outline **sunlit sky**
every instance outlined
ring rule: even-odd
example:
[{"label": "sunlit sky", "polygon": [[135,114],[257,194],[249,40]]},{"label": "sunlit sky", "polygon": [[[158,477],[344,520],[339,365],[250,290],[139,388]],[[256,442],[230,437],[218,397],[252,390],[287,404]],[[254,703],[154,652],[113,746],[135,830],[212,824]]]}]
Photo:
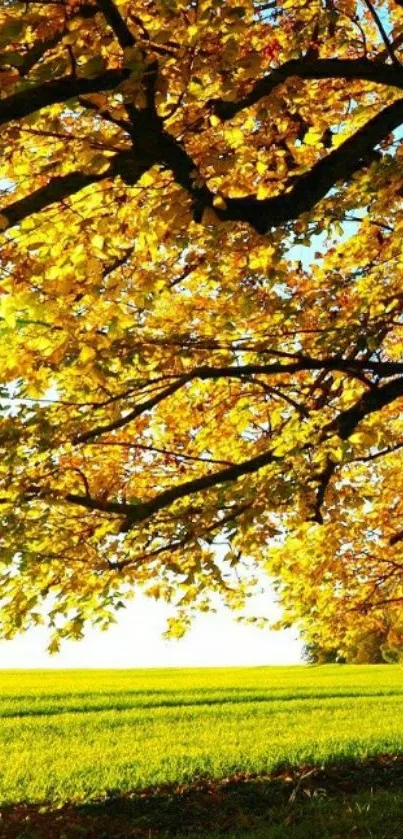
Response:
[{"label": "sunlit sky", "polygon": [[[167,641],[163,637],[166,619],[170,612],[167,605],[139,596],[118,614],[118,623],[106,632],[90,630],[82,642],[63,642],[60,654],[51,656],[46,653],[47,635],[42,629],[32,630],[13,640],[0,642],[0,668],[121,668],[154,667],[221,666],[284,664],[296,664],[300,662],[301,644],[293,630],[274,632],[235,622],[233,613],[221,608],[216,614],[201,614],[197,619],[193,628],[184,639]],[[275,616],[275,611],[270,596],[266,594],[255,598],[250,610],[255,614]]]}]

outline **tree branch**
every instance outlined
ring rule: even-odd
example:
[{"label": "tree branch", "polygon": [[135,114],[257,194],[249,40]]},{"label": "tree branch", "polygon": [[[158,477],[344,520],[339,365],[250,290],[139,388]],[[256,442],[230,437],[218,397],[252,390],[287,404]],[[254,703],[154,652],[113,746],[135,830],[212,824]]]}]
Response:
[{"label": "tree branch", "polygon": [[22,61],[17,67],[18,72],[21,77],[27,76],[31,70],[46,53],[57,46],[62,40],[65,34],[65,32],[61,30],[47,40],[37,42],[26,51],[25,55],[21,56]]},{"label": "tree branch", "polygon": [[110,165],[106,171],[98,174],[84,174],[77,171],[64,176],[57,176],[44,186],[39,188],[25,197],[16,201],[0,210],[2,215],[7,219],[9,228],[16,225],[26,218],[45,209],[51,205],[75,194],[91,184],[114,178],[120,175],[125,182],[133,184],[154,164],[152,160],[143,163],[137,162],[133,152],[121,152],[111,159]]},{"label": "tree branch", "polygon": [[143,522],[159,511],[169,506],[175,501],[196,493],[228,482],[232,482],[247,474],[253,474],[265,466],[270,464],[278,459],[271,451],[267,451],[247,460],[214,473],[193,479],[173,487],[160,493],[150,500],[136,504],[129,504],[122,502],[111,502],[99,500],[71,493],[64,496],[65,501],[84,507],[89,510],[94,510],[116,514],[125,518],[122,531],[127,532],[136,524]]},{"label": "tree branch", "polygon": [[90,185],[101,181],[110,176],[109,169],[107,173],[87,175],[77,172],[71,173],[67,175],[55,177],[46,185],[39,188],[25,197],[16,201],[2,209],[2,215],[8,220],[8,227],[14,226],[28,217],[45,209],[51,205],[75,194]]},{"label": "tree branch", "polygon": [[113,0],[96,0],[97,5],[110,27],[113,31],[122,49],[123,50],[135,46],[135,39],[129,28],[120,13]]},{"label": "tree branch", "polygon": [[396,56],[392,45],[387,35],[386,31],[384,27],[381,19],[377,11],[370,0],[363,0],[372,17],[383,41],[385,46],[385,48],[394,65],[398,67],[400,66],[399,62]]},{"label": "tree branch", "polygon": [[214,112],[224,121],[229,120],[242,110],[255,104],[265,97],[270,95],[276,87],[294,77],[309,80],[331,79],[360,80],[403,89],[403,68],[399,65],[386,65],[379,62],[365,58],[355,59],[340,59],[336,58],[322,59],[303,58],[297,59],[292,59],[273,71],[269,75],[257,80],[248,95],[238,100],[228,101],[219,99],[211,100],[211,106]]},{"label": "tree branch", "polygon": [[[240,463],[232,465],[216,472],[192,479],[162,492],[151,499],[137,504],[129,504],[125,502],[112,502],[71,493],[62,496],[57,491],[56,494],[67,502],[81,506],[91,511],[99,511],[117,515],[123,518],[122,532],[126,532],[176,501],[205,490],[230,482],[234,482],[245,475],[257,473],[260,469],[282,459],[271,451],[265,451]],[[364,394],[353,407],[343,412],[329,425],[324,430],[323,440],[326,432],[336,432],[341,439],[348,439],[362,419],[369,414],[382,408],[403,395],[403,379],[389,381],[381,388],[372,390]],[[320,508],[323,501],[325,492],[334,470],[334,465],[330,463],[324,472],[319,486],[317,500],[315,506],[315,521],[322,521]],[[34,492],[38,496],[55,495],[55,491],[47,491],[37,487]],[[172,392],[184,384],[181,380],[172,384]],[[85,436],[88,441],[90,432]],[[163,394],[160,398],[166,398]]]},{"label": "tree branch", "polygon": [[[149,553],[133,559],[124,560],[118,563],[116,567],[119,571],[128,566],[144,561],[148,561],[165,552],[178,550],[191,542],[195,537],[195,533],[191,530],[180,539],[162,546]],[[250,507],[251,503],[246,503],[239,506],[232,507],[227,514],[207,527],[203,528],[203,538],[226,525],[232,522]]]},{"label": "tree branch", "polygon": [[176,181],[188,192],[192,200],[195,220],[201,223],[204,210],[208,207],[213,207],[218,218],[223,221],[240,221],[250,224],[257,232],[262,234],[287,222],[297,219],[304,213],[312,209],[330,190],[339,181],[345,181],[361,168],[368,164],[369,155],[380,142],[403,122],[403,97],[385,108],[373,117],[337,148],[317,161],[308,172],[298,177],[288,191],[264,200],[258,200],[255,194],[239,198],[225,198],[226,207],[221,209],[214,207],[214,195],[206,185],[195,187],[194,174],[197,168],[186,150],[176,138],[161,129],[158,120],[149,121],[141,126],[142,133],[154,135],[153,149],[161,164],[167,166],[172,172]]},{"label": "tree branch", "polygon": [[188,379],[188,377],[181,377],[171,385],[144,402],[138,405],[130,412],[117,420],[107,424],[98,426],[91,430],[82,434],[76,436],[73,440],[73,444],[78,444],[85,443],[103,434],[120,429],[145,412],[150,410],[166,398],[174,393],[182,387]]},{"label": "tree branch", "polygon": [[336,463],[330,460],[319,477],[319,483],[317,488],[312,520],[320,524],[323,524],[322,506],[324,502],[327,489],[336,468]]},{"label": "tree branch", "polygon": [[76,78],[69,76],[56,79],[37,85],[33,85],[0,101],[0,126],[30,115],[43,108],[59,103],[68,101],[79,96],[113,89],[129,77],[131,71],[127,69],[111,69],[93,78]]},{"label": "tree branch", "polygon": [[181,460],[193,462],[198,462],[207,465],[212,464],[229,466],[234,464],[230,461],[208,457],[204,457],[188,454],[178,451],[174,451],[170,449],[162,448],[130,441],[111,440],[106,441],[90,443],[87,445],[96,446],[111,446],[150,452],[167,456],[176,460]]},{"label": "tree branch", "polygon": [[389,133],[399,127],[403,121],[403,97],[385,108],[371,119],[354,134],[329,154],[315,163],[310,171],[299,177],[293,186],[287,193],[260,201],[254,195],[243,198],[226,200],[227,210],[216,209],[217,216],[224,221],[230,220],[248,222],[258,233],[263,233],[284,223],[298,218],[304,213],[312,209],[330,190],[339,181],[344,181],[368,163],[368,155]]},{"label": "tree branch", "polygon": [[389,540],[389,544],[392,546],[396,544],[397,544],[403,540],[403,529],[392,536]]},{"label": "tree branch", "polygon": [[382,386],[365,392],[354,406],[340,413],[338,417],[330,423],[326,430],[336,432],[341,439],[345,440],[349,438],[354,431],[356,427],[362,419],[390,404],[397,399],[403,397],[403,378],[391,380]]},{"label": "tree branch", "polygon": [[103,434],[118,430],[128,424],[142,414],[148,411],[192,381],[197,380],[204,381],[231,378],[248,380],[251,375],[259,374],[264,375],[279,375],[316,370],[321,370],[345,372],[353,376],[363,370],[368,370],[379,375],[390,376],[403,372],[403,363],[397,362],[380,362],[365,360],[353,360],[340,358],[316,359],[305,356],[297,356],[295,361],[289,363],[251,364],[234,366],[212,367],[205,365],[177,377],[172,384],[160,391],[155,395],[137,406],[130,412],[114,421],[104,425],[100,425],[75,437],[72,442],[78,444],[87,442]]},{"label": "tree branch", "polygon": [[[298,178],[288,192],[260,201],[253,195],[235,199],[227,198],[225,209],[214,209],[221,221],[242,221],[250,224],[257,232],[261,233],[297,218],[303,213],[313,208],[339,180],[345,180],[368,162],[368,155],[380,141],[403,122],[403,98],[391,104],[371,119],[351,137],[325,157],[318,160],[311,170]],[[154,160],[171,169],[175,179],[192,197],[196,221],[202,219],[204,209],[213,206],[215,197],[206,186],[194,187],[194,162],[177,140],[162,129],[161,122],[150,107],[146,112],[136,112],[136,120],[133,126],[133,134],[142,153],[148,153]],[[48,105],[80,95],[114,87],[127,76],[127,71],[110,70],[94,79],[79,79],[65,78],[40,85],[5,99],[0,105],[0,124],[26,115]],[[397,73],[403,78],[403,71],[382,64],[379,70]],[[147,99],[153,99],[150,91]]]},{"label": "tree branch", "polygon": [[[43,58],[46,53],[57,46],[63,39],[68,31],[64,28],[55,33],[52,37],[35,43],[27,49],[26,53],[21,56],[23,62],[17,66],[18,73],[22,77],[27,76],[36,64]],[[79,18],[89,19],[93,17],[97,14],[98,10],[96,6],[88,4],[79,6],[73,11],[69,17],[69,21]]]},{"label": "tree branch", "polygon": [[[359,424],[364,418],[390,404],[397,399],[403,397],[403,379],[395,379],[378,388],[374,388],[364,393],[354,406],[340,413],[334,421],[324,429],[325,434],[329,432],[336,432],[342,440],[346,440],[352,435]],[[313,520],[321,524],[323,520],[321,509],[323,505],[327,488],[335,471],[337,464],[329,460],[321,475],[316,497],[313,516]],[[378,457],[380,453],[367,457],[367,461]],[[390,541],[391,545],[400,540],[400,537]],[[383,453],[399,448],[401,444]]]}]

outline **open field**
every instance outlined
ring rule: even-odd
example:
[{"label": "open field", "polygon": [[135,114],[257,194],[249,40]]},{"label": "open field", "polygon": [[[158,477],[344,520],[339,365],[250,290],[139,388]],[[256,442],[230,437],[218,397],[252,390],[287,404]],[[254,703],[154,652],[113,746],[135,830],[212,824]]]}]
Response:
[{"label": "open field", "polygon": [[[185,798],[180,785],[192,784],[193,792],[187,794],[185,812],[190,812],[200,796],[225,796],[219,811],[226,814],[228,786],[208,782],[237,777],[245,801],[253,800],[252,834],[247,832],[250,807],[239,807],[245,821],[235,820],[234,832],[242,826],[244,839],[311,836],[346,836],[350,833],[324,833],[323,821],[314,834],[301,827],[295,815],[303,800],[310,828],[325,815],[338,831],[343,822],[335,792],[343,795],[343,814],[351,824],[379,822],[379,831],[385,827],[385,812],[390,812],[389,832],[357,833],[353,835],[403,837],[402,761],[379,761],[382,778],[377,790],[377,770],[371,762],[362,783],[356,769],[353,782],[348,770],[338,769],[336,777],[326,776],[333,766],[346,767],[372,756],[403,753],[403,670],[397,666],[332,666],[316,667],[191,670],[108,671],[0,671],[0,797],[7,816],[24,811],[15,804],[37,802],[86,804],[79,812],[88,813],[88,802],[98,800],[104,803],[90,805],[92,809],[124,799],[134,807],[145,829],[150,830],[148,816],[128,793],[158,787],[161,801],[153,794],[138,800],[153,800],[158,830],[184,829],[181,817],[164,817]],[[266,802],[274,794],[277,810],[269,830],[255,801],[255,795]],[[323,778],[317,774],[300,780],[300,770],[289,773],[284,767],[328,766]],[[270,779],[243,781],[242,777],[272,773]],[[31,836],[76,835],[72,833],[54,833],[50,829]],[[0,836],[25,836],[19,833],[2,833],[0,821]],[[231,835],[228,819],[224,824],[226,837]],[[104,835],[129,835],[127,825],[122,834],[115,832]],[[376,803],[376,796],[383,798],[381,811]],[[188,824],[199,825],[193,813]]]},{"label": "open field", "polygon": [[319,763],[403,750],[403,669],[393,666],[351,667],[336,666],[314,667],[200,670],[0,672],[0,798],[3,802],[84,800],[114,792],[170,783],[192,782],[195,778],[222,778],[238,773],[265,773],[282,764]]}]

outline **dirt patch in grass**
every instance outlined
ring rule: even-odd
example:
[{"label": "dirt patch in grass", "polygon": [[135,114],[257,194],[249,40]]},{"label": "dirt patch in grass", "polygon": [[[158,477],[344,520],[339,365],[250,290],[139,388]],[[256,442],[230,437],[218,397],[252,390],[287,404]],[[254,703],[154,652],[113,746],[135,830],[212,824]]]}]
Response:
[{"label": "dirt patch in grass", "polygon": [[[306,766],[295,769],[286,768],[265,776],[236,776],[218,781],[199,780],[190,785],[153,788],[121,796],[115,791],[104,799],[82,804],[67,803],[59,808],[20,803],[0,808],[0,839],[73,839],[80,836],[89,839],[128,839],[133,836],[148,839],[167,836],[227,836],[237,834],[250,837],[305,836],[322,838],[324,831],[315,833],[315,813],[328,810],[337,818],[337,800],[346,825],[346,813],[351,812],[351,832],[327,832],[325,836],[374,836],[403,839],[403,756],[383,755],[357,763],[339,764],[323,767]],[[381,812],[378,822],[387,832],[362,832],[357,824],[357,813],[349,804],[349,799],[362,793],[374,796],[380,791],[401,791],[401,832],[389,833]],[[394,798],[394,814],[398,804]],[[304,818],[308,826],[303,827]]]}]

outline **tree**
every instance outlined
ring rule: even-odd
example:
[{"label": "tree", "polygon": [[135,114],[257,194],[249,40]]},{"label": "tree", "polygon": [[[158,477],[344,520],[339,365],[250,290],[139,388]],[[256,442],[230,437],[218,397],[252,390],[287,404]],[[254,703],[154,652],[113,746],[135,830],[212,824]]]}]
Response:
[{"label": "tree", "polygon": [[136,586],[179,607],[170,631],[180,634],[195,608],[209,609],[219,594],[231,606],[240,606],[262,567],[275,577],[287,620],[319,621],[330,638],[343,638],[351,625],[364,626],[383,615],[395,625],[402,600],[402,290],[401,233],[403,85],[403,10],[394,0],[271,0],[267,3],[246,0],[3,0],[0,11],[1,233],[1,567],[2,633],[6,638],[43,619],[55,629],[52,650],[60,635],[79,637],[88,619],[105,626]]},{"label": "tree", "polygon": [[345,663],[345,660],[340,661],[338,655],[337,649],[326,648],[322,647],[316,641],[307,641],[304,645],[302,658],[307,664],[318,665],[340,663]]},{"label": "tree", "polygon": [[397,663],[403,661],[403,635],[394,626],[378,620],[378,625],[374,625],[365,631],[354,631],[354,627],[350,627],[341,640],[339,647],[331,647],[327,638],[328,647],[323,646],[315,635],[307,639],[304,646],[303,655],[305,662],[312,664],[343,663],[362,664]]},{"label": "tree", "polygon": [[342,653],[336,648],[322,646],[315,640],[308,641],[304,646],[304,660],[310,664],[346,663],[357,664],[367,664],[394,663],[399,660],[398,651],[389,644],[387,631],[373,630],[350,638]]},{"label": "tree", "polygon": [[382,633],[370,632],[361,638],[357,639],[357,643],[350,653],[349,659],[352,663],[361,664],[374,664],[385,663],[383,648],[386,643],[386,640]]}]

